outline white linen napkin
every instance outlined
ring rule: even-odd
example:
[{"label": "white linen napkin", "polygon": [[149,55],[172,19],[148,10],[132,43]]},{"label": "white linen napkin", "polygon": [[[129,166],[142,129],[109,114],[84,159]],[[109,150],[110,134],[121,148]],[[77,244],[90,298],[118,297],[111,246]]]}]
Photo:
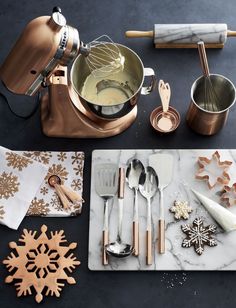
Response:
[{"label": "white linen napkin", "polygon": [[48,168],[42,164],[24,156],[18,154],[10,150],[0,146],[0,223],[16,230],[25,216],[29,208],[31,200],[34,198],[39,188],[44,180],[48,170]]},{"label": "white linen napkin", "polygon": [[83,152],[74,152],[34,151],[21,152],[18,153],[30,159],[34,160],[43,164],[47,167],[48,171],[47,175],[38,190],[33,199],[30,201],[27,216],[61,217],[77,216],[81,213],[82,205],[82,201],[78,204],[76,204],[67,209],[64,209],[60,200],[54,188],[50,187],[48,183],[48,179],[50,175],[58,175],[64,185],[78,193],[82,198],[83,190],[83,172],[85,156]]}]

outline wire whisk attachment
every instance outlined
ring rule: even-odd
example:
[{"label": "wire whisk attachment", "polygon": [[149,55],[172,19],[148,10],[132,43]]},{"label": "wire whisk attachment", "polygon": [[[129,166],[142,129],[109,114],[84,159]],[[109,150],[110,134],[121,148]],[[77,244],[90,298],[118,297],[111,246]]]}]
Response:
[{"label": "wire whisk attachment", "polygon": [[87,44],[88,54],[85,58],[87,64],[93,76],[99,78],[104,78],[108,76],[119,72],[124,69],[125,57],[121,53],[118,45],[114,43],[110,37],[106,35],[102,35],[91,42]]}]

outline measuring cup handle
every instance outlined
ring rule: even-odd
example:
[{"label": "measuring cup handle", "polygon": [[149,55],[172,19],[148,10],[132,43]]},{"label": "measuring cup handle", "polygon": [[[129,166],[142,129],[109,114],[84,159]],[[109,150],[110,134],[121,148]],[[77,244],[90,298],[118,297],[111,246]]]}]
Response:
[{"label": "measuring cup handle", "polygon": [[153,69],[151,68],[144,68],[144,77],[150,77],[151,79],[150,85],[148,86],[142,87],[141,92],[142,95],[147,95],[151,93],[153,91],[156,81],[155,73]]}]

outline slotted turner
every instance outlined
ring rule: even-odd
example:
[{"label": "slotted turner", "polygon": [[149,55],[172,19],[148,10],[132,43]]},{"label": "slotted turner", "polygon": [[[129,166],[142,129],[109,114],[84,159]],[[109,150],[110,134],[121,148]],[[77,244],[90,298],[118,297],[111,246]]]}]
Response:
[{"label": "slotted turner", "polygon": [[105,247],[109,242],[109,210],[109,201],[116,195],[118,188],[118,167],[116,164],[108,163],[106,164],[99,164],[95,166],[95,189],[97,193],[104,201],[104,222],[103,226],[102,245],[102,261],[103,265],[108,265],[108,257],[106,253]]},{"label": "slotted turner", "polygon": [[149,156],[149,165],[155,170],[159,180],[159,185],[158,187],[160,195],[160,209],[159,213],[158,232],[158,250],[161,254],[165,253],[165,228],[164,207],[163,191],[170,183],[172,178],[173,170],[173,156],[169,154],[158,154],[158,153]]}]

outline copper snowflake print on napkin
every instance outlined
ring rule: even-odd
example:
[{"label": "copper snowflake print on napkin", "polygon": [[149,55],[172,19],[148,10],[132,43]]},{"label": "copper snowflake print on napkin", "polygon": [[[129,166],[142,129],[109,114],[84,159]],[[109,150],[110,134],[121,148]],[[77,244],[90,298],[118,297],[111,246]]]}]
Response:
[{"label": "copper snowflake print on napkin", "polygon": [[215,225],[209,225],[205,227],[203,224],[203,222],[200,218],[196,218],[193,222],[192,227],[188,224],[182,225],[181,227],[182,231],[186,234],[187,237],[183,240],[182,245],[182,247],[187,248],[193,246],[197,254],[200,255],[202,254],[204,250],[204,246],[207,245],[211,247],[216,246],[217,246],[217,242],[216,241],[211,235],[215,233],[217,229]]},{"label": "copper snowflake print on napkin", "polygon": [[16,176],[11,173],[9,173],[3,172],[0,176],[0,199],[4,198],[5,199],[9,199],[9,198],[14,196],[17,191],[18,193],[20,182],[19,184],[18,180],[17,176]]},{"label": "copper snowflake print on napkin", "polygon": [[47,195],[49,191],[50,190],[46,187],[41,187],[40,189],[40,193],[44,195]]},{"label": "copper snowflake print on napkin", "polygon": [[61,201],[57,193],[55,192],[54,192],[50,201],[50,205],[56,210],[58,211],[62,211],[63,210],[63,206]]},{"label": "copper snowflake print on napkin", "polygon": [[82,205],[80,204],[73,204],[71,210],[70,216],[76,216],[80,214],[81,214],[82,210]]},{"label": "copper snowflake print on napkin", "polygon": [[50,233],[50,238],[46,233],[48,227],[44,224],[41,228],[41,234],[36,239],[36,231],[29,231],[24,229],[21,238],[19,239],[20,245],[15,242],[10,242],[9,245],[11,249],[15,249],[17,254],[12,253],[3,262],[6,266],[10,274],[5,280],[6,283],[10,283],[16,280],[15,284],[18,297],[30,295],[32,294],[32,288],[36,291],[35,299],[38,303],[42,301],[44,294],[47,296],[54,296],[59,297],[63,287],[65,285],[62,281],[66,281],[70,284],[75,284],[76,282],[74,278],[67,274],[76,268],[75,267],[80,265],[80,261],[77,260],[73,253],[68,253],[77,247],[77,243],[74,242],[70,244],[64,245],[67,243],[63,230]]},{"label": "copper snowflake print on napkin", "polygon": [[6,152],[6,156],[7,166],[12,167],[14,169],[18,169],[16,170],[22,171],[23,169],[28,167],[28,165],[33,163],[33,161],[25,157],[12,152]]},{"label": "copper snowflake print on napkin", "polygon": [[76,191],[83,189],[82,188],[82,181],[79,179],[74,179],[71,184],[72,189]]},{"label": "copper snowflake print on napkin", "polygon": [[182,219],[186,219],[185,220],[189,218],[189,214],[192,212],[192,208],[189,206],[187,201],[182,201],[176,200],[175,202],[174,200],[174,205],[169,209],[171,213],[174,213],[174,218],[178,220]]},{"label": "copper snowflake print on napkin", "polygon": [[49,160],[52,156],[51,152],[35,151],[30,152],[32,151],[28,152],[24,152],[23,155],[36,161],[47,165],[48,163],[49,165]]},{"label": "copper snowflake print on napkin", "polygon": [[82,177],[83,175],[83,167],[84,153],[80,152],[76,152],[71,156],[72,162],[72,164],[76,166],[73,166],[73,170],[74,170],[76,175]]},{"label": "copper snowflake print on napkin", "polygon": [[67,180],[68,173],[65,167],[60,164],[54,164],[48,169],[48,173],[46,177],[46,184],[50,176],[55,175],[56,175],[61,179],[62,183],[63,184],[65,180]]},{"label": "copper snowflake print on napkin", "polygon": [[236,183],[235,183],[231,186],[233,187],[228,186],[224,186],[221,197],[221,200],[225,203],[227,207],[232,207],[230,206],[236,205]]},{"label": "copper snowflake print on napkin", "polygon": [[57,156],[58,160],[63,162],[67,159],[67,155],[66,152],[61,152],[57,154]]},{"label": "copper snowflake print on napkin", "polygon": [[45,216],[50,212],[49,205],[50,204],[46,203],[43,199],[38,199],[35,197],[32,201],[27,212],[27,215],[34,216]]},{"label": "copper snowflake print on napkin", "polygon": [[85,156],[83,152],[73,152],[75,153],[71,156],[72,162],[72,164],[76,164],[81,161],[83,161]]},{"label": "copper snowflake print on napkin", "polygon": [[222,185],[226,185],[228,184],[230,180],[230,176],[227,172],[232,163],[231,161],[221,161],[220,159],[220,155],[218,151],[216,151],[212,156],[210,159],[206,157],[200,157],[198,158],[198,162],[199,168],[196,174],[196,179],[203,180],[207,182],[209,189],[212,189],[218,183]]},{"label": "copper snowflake print on napkin", "polygon": [[2,206],[0,206],[0,219],[3,219],[4,218],[5,210],[4,212],[4,207]]}]

